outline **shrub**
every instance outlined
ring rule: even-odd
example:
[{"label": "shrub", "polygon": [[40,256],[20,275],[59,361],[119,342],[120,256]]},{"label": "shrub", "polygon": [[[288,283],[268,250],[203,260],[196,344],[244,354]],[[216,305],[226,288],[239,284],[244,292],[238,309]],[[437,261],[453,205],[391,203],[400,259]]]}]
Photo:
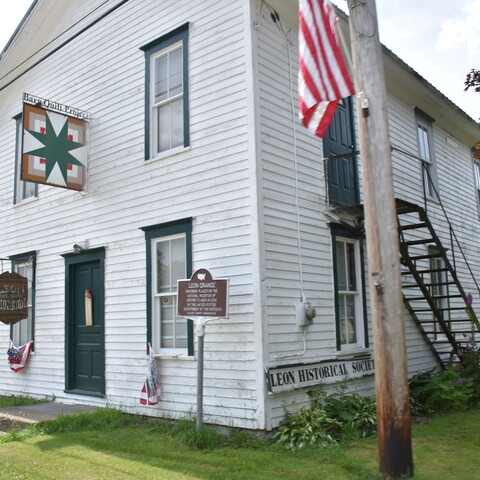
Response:
[{"label": "shrub", "polygon": [[433,369],[416,375],[410,380],[410,388],[411,408],[412,414],[417,416],[426,414],[441,413],[453,411],[464,410],[470,406],[475,396],[474,381],[471,377],[467,375],[464,368],[451,365],[444,370]]},{"label": "shrub", "polygon": [[462,360],[458,370],[462,380],[467,379],[471,379],[473,383],[472,387],[474,400],[479,402],[480,398],[480,349],[472,336],[467,341],[465,348],[458,352],[459,359]]},{"label": "shrub", "polygon": [[297,413],[287,413],[285,418],[281,423],[273,438],[291,450],[301,449],[307,446],[317,444],[323,446],[334,444],[337,442],[340,429],[340,425],[338,421],[329,417],[325,411],[319,407],[302,407]]},{"label": "shrub", "polygon": [[374,397],[365,397],[357,394],[345,395],[328,395],[321,390],[315,390],[308,393],[312,400],[310,408],[304,407],[296,413],[287,413],[286,417],[280,424],[274,438],[293,450],[316,444],[324,446],[355,437],[364,437],[373,434],[376,430],[376,406]]}]

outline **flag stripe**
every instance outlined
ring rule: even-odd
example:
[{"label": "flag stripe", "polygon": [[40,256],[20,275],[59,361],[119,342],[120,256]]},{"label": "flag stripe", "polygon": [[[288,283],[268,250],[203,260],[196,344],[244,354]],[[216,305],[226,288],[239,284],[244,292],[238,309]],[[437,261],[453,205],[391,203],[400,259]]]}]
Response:
[{"label": "flag stripe", "polygon": [[323,137],[334,114],[335,109],[340,99],[354,94],[354,87],[342,56],[336,29],[336,21],[333,9],[329,0],[299,0],[299,110],[302,123],[317,136]]}]

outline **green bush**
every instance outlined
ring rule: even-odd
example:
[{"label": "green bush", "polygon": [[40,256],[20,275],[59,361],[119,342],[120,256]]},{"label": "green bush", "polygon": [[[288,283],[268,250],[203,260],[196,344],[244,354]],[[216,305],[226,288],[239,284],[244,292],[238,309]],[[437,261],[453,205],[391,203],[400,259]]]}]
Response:
[{"label": "green bush", "polygon": [[473,383],[472,387],[474,400],[478,402],[480,399],[480,349],[472,337],[470,337],[462,351],[458,352],[461,363],[459,370],[460,375],[462,379],[471,379]]},{"label": "green bush", "polygon": [[366,437],[376,433],[376,402],[374,397],[364,396],[354,393],[349,395],[343,395],[338,397],[334,395],[324,396],[324,407],[328,416],[336,419],[340,422],[342,438],[359,437]]},{"label": "green bush", "polygon": [[340,441],[357,437],[364,437],[373,434],[376,430],[376,412],[375,399],[371,397],[365,397],[357,394],[345,395],[327,394],[321,390],[316,390],[308,393],[312,400],[310,407],[302,407],[297,413],[287,413],[273,438],[293,450],[303,448],[309,445],[318,445],[325,446],[338,443]]},{"label": "green bush", "polygon": [[338,441],[338,434],[341,428],[338,421],[329,417],[324,409],[317,407],[302,407],[297,413],[287,413],[285,418],[281,423],[273,438],[291,450],[301,449],[307,446],[317,444],[323,446],[334,444]]},{"label": "green bush", "polygon": [[469,376],[463,367],[451,365],[444,370],[434,369],[418,374],[411,378],[410,385],[411,411],[414,416],[463,410],[467,409],[471,405],[475,398],[475,384],[474,379]]}]

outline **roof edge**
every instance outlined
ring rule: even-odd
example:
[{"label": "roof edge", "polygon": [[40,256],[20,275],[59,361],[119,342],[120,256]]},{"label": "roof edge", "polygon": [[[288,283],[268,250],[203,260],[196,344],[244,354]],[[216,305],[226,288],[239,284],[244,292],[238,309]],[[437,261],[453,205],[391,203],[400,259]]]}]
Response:
[{"label": "roof edge", "polygon": [[0,53],[0,60],[2,59],[4,55],[11,45],[21,29],[34,8],[39,1],[40,0],[33,0],[33,1],[29,8],[18,25],[14,32],[10,38],[7,42],[3,49]]}]

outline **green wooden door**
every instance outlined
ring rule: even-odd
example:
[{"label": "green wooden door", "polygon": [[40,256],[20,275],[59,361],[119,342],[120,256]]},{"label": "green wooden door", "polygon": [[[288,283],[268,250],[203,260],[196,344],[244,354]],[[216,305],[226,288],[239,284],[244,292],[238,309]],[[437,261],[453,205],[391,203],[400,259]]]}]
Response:
[{"label": "green wooden door", "polygon": [[105,391],[104,307],[104,287],[103,258],[93,258],[88,253],[74,258],[68,266],[67,287],[67,359],[66,363],[67,371],[67,390],[94,395],[103,395]]},{"label": "green wooden door", "polygon": [[353,123],[353,115],[352,98],[342,99],[338,106],[333,119],[325,136],[323,143],[324,157],[329,158],[326,162],[326,167],[328,191],[328,195],[330,203],[342,206],[358,204],[359,202],[357,164],[356,156],[352,155],[356,150]]}]

